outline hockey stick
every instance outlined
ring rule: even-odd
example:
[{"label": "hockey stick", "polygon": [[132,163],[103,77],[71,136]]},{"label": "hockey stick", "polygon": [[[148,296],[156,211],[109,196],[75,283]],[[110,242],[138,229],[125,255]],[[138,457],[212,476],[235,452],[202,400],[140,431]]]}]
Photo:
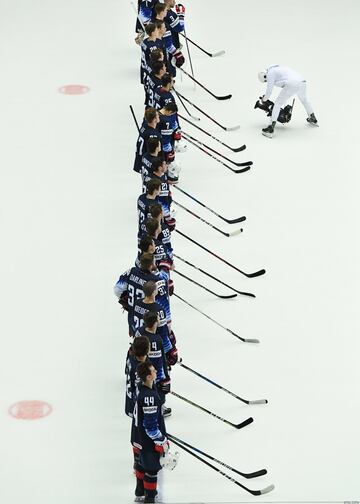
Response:
[{"label": "hockey stick", "polygon": [[174,293],[173,294],[173,295],[195,310],[200,313],[220,327],[245,343],[259,343],[259,339],[249,339],[240,337],[240,336],[231,330],[227,328],[197,308],[187,301],[179,296],[178,294]]},{"label": "hockey stick", "polygon": [[225,54],[225,51],[223,50],[220,51],[215,53],[211,53],[205,50],[193,41],[183,34],[181,32],[180,34],[201,51],[208,55],[210,57],[217,57],[222,55]]},{"label": "hockey stick", "polygon": [[225,423],[230,425],[237,429],[240,429],[248,425],[253,422],[253,418],[251,417],[248,418],[244,421],[240,423],[236,424],[233,423],[228,420],[221,417],[211,411],[188,399],[182,396],[171,390],[170,393],[176,397],[193,406],[201,410]]},{"label": "hockey stick", "polygon": [[250,170],[250,166],[246,166],[245,168],[239,169],[233,169],[233,168],[229,166],[221,160],[216,157],[212,154],[193,141],[183,132],[182,133],[183,138],[187,140],[189,143],[193,145],[213,159],[227,168],[232,171],[232,172],[237,174],[246,172],[246,171]]},{"label": "hockey stick", "polygon": [[173,253],[174,257],[175,257],[183,262],[188,265],[208,276],[219,283],[238,293],[239,294],[255,298],[256,297],[255,295],[251,293],[238,291],[238,290],[232,287],[215,277],[202,269],[198,267],[197,267],[188,261],[177,255],[177,254]]},{"label": "hockey stick", "polygon": [[209,94],[218,100],[226,100],[231,99],[232,95],[230,94],[221,96],[217,95],[216,95],[205,86],[193,77],[181,67],[179,67],[179,70],[186,75],[194,82],[200,86],[202,88]]},{"label": "hockey stick", "polygon": [[227,219],[222,216],[209,207],[204,204],[188,193],[176,185],[172,186],[174,187],[187,196],[196,202],[201,206],[205,208],[218,217],[226,222],[230,224],[233,224],[245,221],[247,217],[243,216],[236,219]]},{"label": "hockey stick", "polygon": [[250,479],[262,476],[267,474],[267,470],[264,469],[249,473],[246,473],[239,471],[223,462],[195,447],[186,442],[171,434],[167,433],[167,437],[171,440],[174,440],[178,442],[192,450],[197,452],[224,467],[240,475],[245,478]]},{"label": "hockey stick", "polygon": [[233,148],[229,146],[228,145],[197,125],[193,123],[186,118],[182,116],[178,113],[178,117],[179,117],[187,122],[217,142],[234,152],[239,152],[246,149],[246,145],[245,144],[240,147],[236,148]]},{"label": "hockey stick", "polygon": [[229,162],[239,167],[242,166],[247,166],[254,165],[252,161],[238,163],[228,158],[222,154],[206,144],[205,144],[196,138],[190,135],[186,132],[182,130],[182,134],[183,133],[189,138],[196,142],[203,147],[204,147]]},{"label": "hockey stick", "polygon": [[248,405],[264,404],[268,403],[267,399],[253,400],[247,400],[240,397],[235,394],[227,389],[219,385],[210,379],[201,374],[193,369],[183,364],[182,359],[178,360],[178,364],[199,377],[218,388],[224,391],[232,396]]},{"label": "hockey stick", "polygon": [[[194,80],[194,72],[192,62],[189,46],[188,41],[186,34],[185,27],[184,30],[184,35],[186,43],[187,51],[189,59],[191,71],[191,73]],[[196,89],[196,84],[194,81],[194,86]]]},{"label": "hockey stick", "polygon": [[[175,93],[179,99],[180,102],[184,108],[186,112],[192,119],[196,121],[200,121],[200,118],[197,117],[192,115],[185,104],[183,100],[179,95],[175,89],[174,87],[173,89]],[[179,114],[178,115],[179,117]]]},{"label": "hockey stick", "polygon": [[194,240],[177,229],[175,229],[175,231],[190,241],[209,253],[226,264],[242,274],[249,278],[251,278],[259,276],[265,274],[265,269],[262,269],[256,272],[250,274],[242,271],[235,266],[230,263],[213,252],[206,248],[202,245]]},{"label": "hockey stick", "polygon": [[234,236],[241,233],[243,230],[242,228],[230,233],[225,232],[221,230],[204,219],[199,216],[195,213],[188,209],[184,206],[173,199],[173,203],[174,203],[178,206],[186,211],[192,215],[196,218],[203,222],[217,231],[223,235],[229,237]]},{"label": "hockey stick", "polygon": [[140,129],[135,115],[132,105],[128,106],[130,107],[130,110],[132,115],[137,128],[138,132],[140,132]]},{"label": "hockey stick", "polygon": [[230,299],[238,296],[236,295],[238,294],[224,295],[219,295],[201,284],[192,279],[178,271],[179,270],[175,269],[173,271],[182,277],[195,284],[202,288],[208,292],[222,299]]},{"label": "hockey stick", "polygon": [[239,482],[226,473],[216,467],[198,455],[193,452],[177,441],[172,437],[170,437],[171,441],[182,449],[208,466],[235,484],[241,487],[241,488],[255,496],[262,495],[271,492],[275,488],[273,484],[263,489],[259,490],[252,490],[243,485]]},{"label": "hockey stick", "polygon": [[239,129],[240,127],[240,125],[239,125],[232,127],[226,127],[222,125],[205,112],[193,103],[188,99],[178,92],[177,91],[178,96],[181,96],[181,98],[191,105],[197,110],[201,113],[206,117],[216,124],[221,128],[226,131],[234,131]]}]

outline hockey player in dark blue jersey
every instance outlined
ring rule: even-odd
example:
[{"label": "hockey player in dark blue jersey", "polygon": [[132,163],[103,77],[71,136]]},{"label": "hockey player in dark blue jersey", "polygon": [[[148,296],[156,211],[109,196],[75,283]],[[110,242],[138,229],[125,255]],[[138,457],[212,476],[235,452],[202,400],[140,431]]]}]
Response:
[{"label": "hockey player in dark blue jersey", "polygon": [[[140,259],[140,268],[136,267],[131,268],[121,275],[114,288],[114,292],[120,303],[128,313],[129,328],[131,328],[131,319],[134,307],[135,301],[144,297],[143,286],[146,282],[152,280],[157,284],[158,294],[156,300],[164,310],[168,323],[171,324],[171,316],[169,298],[169,288],[168,286],[169,276],[167,269],[157,270],[154,262],[154,258],[152,254],[144,253]],[[130,331],[130,336],[134,335]]]},{"label": "hockey player in dark blue jersey", "polygon": [[159,122],[158,126],[161,134],[162,142],[162,148],[166,161],[168,164],[168,178],[169,182],[174,184],[178,182],[179,175],[181,168],[179,163],[175,159],[175,141],[181,140],[181,131],[179,127],[177,116],[177,107],[175,103],[169,103],[159,110]]},{"label": "hockey player in dark blue jersey", "polygon": [[158,98],[156,94],[156,90],[161,86],[161,81],[162,77],[166,74],[166,65],[162,60],[157,62],[153,63],[150,69],[151,70],[144,81],[145,97],[145,107],[147,108],[151,107],[157,109],[156,102]]},{"label": "hockey player in dark blue jersey", "polygon": [[162,76],[160,86],[156,90],[155,95],[154,93],[155,103],[154,108],[161,109],[165,106],[171,103],[176,103],[175,97],[172,92],[174,84],[174,79],[172,75],[168,73],[166,73]]},{"label": "hockey player in dark blue jersey", "polygon": [[[136,372],[138,364],[147,360],[150,349],[150,343],[146,335],[135,339],[128,353],[127,357],[125,370],[126,376],[126,386],[125,409],[126,415],[133,419],[134,415],[133,416],[138,391],[138,387],[140,383],[140,380]],[[136,429],[133,420],[131,430],[131,442],[134,459],[134,470],[137,471],[139,469],[141,444],[139,439],[138,430]]]},{"label": "hockey player in dark blue jersey", "polygon": [[144,194],[146,191],[146,184],[152,177],[147,175],[152,172],[153,168],[152,164],[154,160],[158,158],[161,153],[161,141],[157,138],[150,138],[147,143],[147,152],[143,154],[141,162],[141,166],[142,188]]},{"label": "hockey player in dark blue jersey", "polygon": [[[137,471],[137,489],[141,489],[141,481],[143,482],[144,496],[144,504],[150,504],[155,503],[155,499],[157,492],[157,474],[167,462],[170,457],[169,449],[170,449],[169,443],[166,437],[166,430],[161,405],[161,400],[154,384],[156,377],[156,370],[154,366],[147,362],[139,364],[137,370],[138,375],[142,383],[139,386],[137,399],[134,414],[134,422],[139,433],[139,437],[142,447],[140,455],[140,463],[142,470]],[[173,468],[176,464],[176,460],[173,460]]]},{"label": "hockey player in dark blue jersey", "polygon": [[145,220],[150,216],[149,211],[150,206],[155,203],[161,203],[158,199],[160,192],[161,182],[157,179],[151,179],[147,182],[146,189],[146,193],[142,193],[138,198],[137,202],[138,224],[138,240],[141,240],[142,234],[146,231],[145,226]]},{"label": "hockey player in dark blue jersey", "polygon": [[150,213],[152,218],[157,220],[161,227],[161,231],[158,237],[162,242],[163,244],[167,246],[169,255],[173,258],[173,250],[171,244],[171,231],[174,230],[176,222],[173,218],[173,225],[172,229],[164,220],[163,215],[163,210],[161,204],[155,204],[150,207]]},{"label": "hockey player in dark blue jersey", "polygon": [[140,73],[141,79],[141,83],[145,85],[148,76],[151,71],[150,64],[150,53],[158,49],[159,49],[165,52],[165,48],[164,43],[161,37],[163,30],[158,28],[158,24],[154,23],[149,23],[145,28],[146,34],[148,35],[141,44],[141,69]]},{"label": "hockey player in dark blue jersey", "polygon": [[181,51],[174,44],[173,40],[172,29],[169,23],[167,22],[168,9],[166,5],[161,3],[157,3],[154,8],[154,15],[153,20],[160,20],[165,21],[166,31],[162,38],[168,55],[168,71],[174,76],[176,76],[176,67],[180,67],[184,64],[185,60],[183,55]]},{"label": "hockey player in dark blue jersey", "polygon": [[144,116],[144,120],[142,125],[140,129],[136,145],[136,151],[134,165],[133,170],[139,173],[141,172],[141,167],[142,157],[147,151],[147,142],[149,138],[158,138],[161,142],[161,134],[158,126],[159,122],[159,113],[153,108],[148,108],[145,112]]},{"label": "hockey player in dark blue jersey", "polygon": [[151,168],[142,171],[143,189],[146,188],[147,183],[152,179],[160,181],[160,191],[157,199],[163,207],[165,209],[166,221],[169,226],[174,226],[175,224],[174,220],[171,215],[170,207],[172,202],[172,198],[167,173],[168,167],[166,163],[163,158],[159,156],[158,158],[154,158],[152,162]]},{"label": "hockey player in dark blue jersey", "polygon": [[[176,5],[176,0],[164,0],[164,2],[167,6],[168,10],[165,20],[171,31],[174,46],[178,49],[180,48],[179,34],[185,30],[185,15],[186,11],[185,6],[179,3]],[[175,12],[172,10],[175,6]]]},{"label": "hockey player in dark blue jersey", "polygon": [[145,221],[145,226],[147,235],[153,239],[155,247],[154,257],[156,265],[160,268],[166,268],[169,270],[173,270],[173,256],[172,251],[170,251],[167,245],[163,243],[160,237],[161,231],[161,225],[158,220],[153,218],[150,218]]}]

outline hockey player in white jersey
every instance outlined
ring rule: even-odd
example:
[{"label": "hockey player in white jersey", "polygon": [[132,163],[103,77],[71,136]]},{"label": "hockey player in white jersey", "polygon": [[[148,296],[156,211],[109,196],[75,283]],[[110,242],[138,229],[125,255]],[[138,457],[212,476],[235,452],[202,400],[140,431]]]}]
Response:
[{"label": "hockey player in white jersey", "polygon": [[318,122],[316,118],[312,107],[307,98],[306,87],[306,80],[298,73],[291,68],[280,65],[271,65],[265,71],[259,72],[258,77],[260,82],[268,84],[266,90],[261,99],[264,103],[269,99],[272,93],[274,86],[282,88],[274,104],[271,116],[271,121],[268,127],[262,129],[262,134],[270,138],[272,137],[281,107],[285,104],[290,97],[297,95],[304,107],[308,115],[307,122],[312,125],[318,126]]}]

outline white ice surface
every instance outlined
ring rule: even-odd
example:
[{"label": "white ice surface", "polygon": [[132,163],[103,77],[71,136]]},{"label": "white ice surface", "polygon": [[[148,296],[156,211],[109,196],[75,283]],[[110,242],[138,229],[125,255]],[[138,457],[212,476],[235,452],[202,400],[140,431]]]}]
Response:
[{"label": "white ice surface", "polygon": [[[172,299],[173,323],[184,362],[247,399],[269,398],[268,406],[246,406],[180,368],[173,371],[173,389],[234,422],[253,416],[254,423],[239,432],[171,396],[168,401],[174,412],[167,425],[169,431],[245,472],[267,467],[268,475],[258,480],[238,480],[254,489],[276,484],[273,493],[256,499],[183,452],[177,469],[161,477],[162,498],[166,503],[331,501],[360,500],[359,462],[359,352],[358,169],[359,1],[241,1],[187,0],[187,35],[211,51],[226,50],[226,56],[213,60],[191,47],[196,76],[218,94],[234,93],[230,102],[217,102],[186,78],[176,80],[184,94],[227,126],[242,124],[239,132],[225,133],[203,117],[200,125],[234,147],[246,143],[247,150],[236,156],[184,123],[183,128],[233,159],[255,161],[249,173],[236,176],[192,147],[182,156],[181,187],[228,218],[247,215],[242,235],[228,239],[179,209],[178,228],[248,272],[266,267],[266,276],[249,280],[175,234],[172,242],[177,253],[238,288],[256,293],[257,298],[221,301],[174,275],[178,293],[240,335],[262,340],[258,347],[242,343],[176,299]],[[128,1],[4,1],[1,10],[1,164],[0,223],[1,227],[0,502],[6,504],[110,504],[131,502],[134,488],[128,418],[124,416],[124,356],[128,344],[126,322],[111,291],[118,276],[133,263],[136,251],[136,200],[141,186],[132,168],[136,132],[128,108],[132,102],[140,119],[143,95],[138,80],[139,53],[133,41],[134,16]],[[292,122],[286,127],[278,127],[272,141],[259,134],[266,122],[264,113],[252,107],[262,90],[256,73],[272,62],[285,63],[305,75],[320,128],[307,127],[302,107],[297,101]],[[24,399],[41,399],[53,405],[53,413],[40,421],[25,422],[8,416],[9,405]],[[175,198],[221,229],[235,230],[175,190]],[[225,288],[178,262],[179,269],[218,292],[227,293]],[[78,97],[59,94],[58,88],[69,83],[90,86],[90,93]]]}]

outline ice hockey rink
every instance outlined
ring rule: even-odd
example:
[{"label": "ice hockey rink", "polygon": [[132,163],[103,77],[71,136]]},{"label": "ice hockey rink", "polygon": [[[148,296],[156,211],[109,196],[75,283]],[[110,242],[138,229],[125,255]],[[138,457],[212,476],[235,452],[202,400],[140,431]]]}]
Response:
[{"label": "ice hockey rink", "polygon": [[[189,106],[201,127],[234,148],[245,143],[248,148],[237,155],[183,122],[182,129],[237,162],[254,161],[248,173],[235,174],[191,145],[178,158],[182,166],[179,186],[228,219],[247,216],[241,225],[228,225],[174,188],[174,199],[227,233],[243,227],[241,235],[227,238],[178,207],[177,228],[247,273],[266,268],[266,275],[249,279],[173,232],[174,252],[241,291],[252,292],[257,296],[222,300],[174,274],[175,292],[243,338],[259,338],[260,345],[244,343],[177,299],[171,298],[173,325],[182,362],[246,399],[268,399],[269,404],[248,406],[178,366],[173,369],[171,389],[236,424],[251,416],[255,422],[239,431],[170,395],[167,402],[174,412],[165,424],[171,433],[245,473],[267,468],[268,474],[253,480],[228,472],[243,485],[255,490],[274,484],[274,491],[256,498],[180,449],[179,466],[160,475],[160,501],[167,504],[277,502],[331,503],[360,500],[359,455],[360,400],[359,395],[359,115],[359,29],[360,5],[358,0],[248,1],[186,0],[187,36],[209,51],[226,50],[224,57],[210,58],[190,45],[195,77],[217,94],[234,94],[230,101],[218,102],[185,76],[177,75],[177,89],[228,128],[240,124],[239,131],[225,132]],[[1,218],[0,501],[5,504],[120,504],[133,502],[135,484],[130,443],[130,419],[124,415],[124,362],[128,344],[127,321],[112,291],[119,275],[132,266],[136,255],[136,200],[141,190],[139,176],[132,171],[137,133],[128,106],[132,104],[139,121],[143,110],[143,93],[139,81],[139,49],[134,42],[135,17],[129,1],[113,0],[2,0],[1,5]],[[272,140],[260,135],[267,122],[265,113],[253,107],[263,90],[256,73],[274,62],[288,65],[304,75],[320,128],[309,127],[303,106],[296,99],[292,121],[286,126],[279,125]],[[177,269],[222,296],[233,292],[177,260]],[[80,85],[86,93],[71,95],[62,92],[67,85]],[[33,408],[25,409],[23,401],[33,401]],[[28,413],[42,418],[25,419]]]}]

